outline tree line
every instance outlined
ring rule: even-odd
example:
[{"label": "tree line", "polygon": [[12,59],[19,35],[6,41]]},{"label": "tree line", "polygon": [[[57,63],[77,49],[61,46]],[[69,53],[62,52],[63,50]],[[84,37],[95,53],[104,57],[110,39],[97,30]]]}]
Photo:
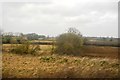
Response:
[{"label": "tree line", "polygon": [[18,44],[23,42],[21,41],[30,40],[35,40],[44,39],[48,38],[44,35],[39,35],[35,33],[31,33],[27,34],[19,33],[19,35],[17,34],[15,35],[14,33],[11,32],[7,33],[3,34],[5,33],[1,34],[2,38],[2,42],[3,44],[12,43],[18,43]]}]

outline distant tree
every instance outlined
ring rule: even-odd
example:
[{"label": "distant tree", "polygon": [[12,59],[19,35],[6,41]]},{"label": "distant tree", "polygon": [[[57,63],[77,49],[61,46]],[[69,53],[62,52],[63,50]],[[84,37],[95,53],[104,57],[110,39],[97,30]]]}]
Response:
[{"label": "distant tree", "polygon": [[28,40],[38,40],[39,36],[39,35],[35,33],[30,33],[32,34],[28,34],[26,35]]},{"label": "distant tree", "polygon": [[39,35],[39,38],[41,38],[45,39],[47,37],[44,35]]},{"label": "distant tree", "polygon": [[8,36],[11,36],[12,38],[13,34],[12,32],[8,32]]},{"label": "distant tree", "polygon": [[11,36],[3,36],[2,39],[2,43],[10,43],[11,41]]},{"label": "distant tree", "polygon": [[22,33],[20,33],[20,36],[23,37],[25,35]]},{"label": "distant tree", "polygon": [[113,41],[113,38],[110,38],[110,41]]},{"label": "distant tree", "polygon": [[104,38],[103,36],[103,40],[106,40],[105,36]]},{"label": "distant tree", "polygon": [[82,36],[81,32],[77,29],[73,27],[71,27],[68,29],[68,33],[73,33],[81,37],[82,37]]}]

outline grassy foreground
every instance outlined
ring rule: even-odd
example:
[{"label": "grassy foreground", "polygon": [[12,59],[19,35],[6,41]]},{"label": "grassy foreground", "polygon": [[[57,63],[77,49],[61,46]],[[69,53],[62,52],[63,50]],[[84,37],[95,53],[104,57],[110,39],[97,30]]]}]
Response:
[{"label": "grassy foreground", "polygon": [[2,56],[2,63],[3,67],[2,72],[3,78],[7,77],[16,78],[72,78],[70,77],[79,78],[103,78],[110,77],[108,78],[118,77],[119,70],[120,68],[120,64],[119,64],[117,59],[106,58],[102,58],[92,57],[93,58],[87,57],[79,57],[64,55],[63,56],[52,54],[54,55],[45,55],[39,56],[25,55],[21,55],[10,53],[4,52]]}]

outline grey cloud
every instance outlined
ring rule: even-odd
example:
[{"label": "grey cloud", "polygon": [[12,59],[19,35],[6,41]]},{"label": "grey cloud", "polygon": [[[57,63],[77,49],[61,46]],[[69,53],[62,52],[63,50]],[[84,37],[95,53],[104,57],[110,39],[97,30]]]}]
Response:
[{"label": "grey cloud", "polygon": [[[83,35],[96,36],[117,36],[117,16],[117,1],[107,0],[104,1],[102,0],[98,2],[96,0],[92,0],[92,2],[91,2],[88,0],[83,1],[79,0],[66,0],[62,1],[58,0],[52,0],[50,1],[48,0],[48,3],[44,4],[46,3],[4,3],[3,10],[4,13],[3,18],[3,24],[5,31],[10,31],[23,32],[25,33],[30,32],[34,32],[49,35],[54,36],[52,35],[57,35],[63,32],[69,27],[75,27],[79,29],[83,34]],[[109,32],[108,30],[109,28]],[[97,30],[98,29],[100,30]]]}]

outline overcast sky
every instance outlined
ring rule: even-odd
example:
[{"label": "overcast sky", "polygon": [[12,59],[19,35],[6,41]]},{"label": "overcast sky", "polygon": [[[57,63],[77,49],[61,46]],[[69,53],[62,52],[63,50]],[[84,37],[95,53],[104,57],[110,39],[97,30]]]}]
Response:
[{"label": "overcast sky", "polygon": [[34,2],[30,0],[29,2],[24,2],[23,0],[20,2],[14,2],[16,1],[10,2],[5,2],[0,4],[2,11],[3,14],[0,13],[0,17],[2,17],[2,20],[0,20],[0,23],[4,32],[15,32],[32,33],[32,32],[40,34],[54,36],[58,35],[67,31],[69,27],[74,27],[78,29],[84,36],[108,36],[117,37],[118,35],[118,0],[39,0],[39,2],[36,0]]}]

